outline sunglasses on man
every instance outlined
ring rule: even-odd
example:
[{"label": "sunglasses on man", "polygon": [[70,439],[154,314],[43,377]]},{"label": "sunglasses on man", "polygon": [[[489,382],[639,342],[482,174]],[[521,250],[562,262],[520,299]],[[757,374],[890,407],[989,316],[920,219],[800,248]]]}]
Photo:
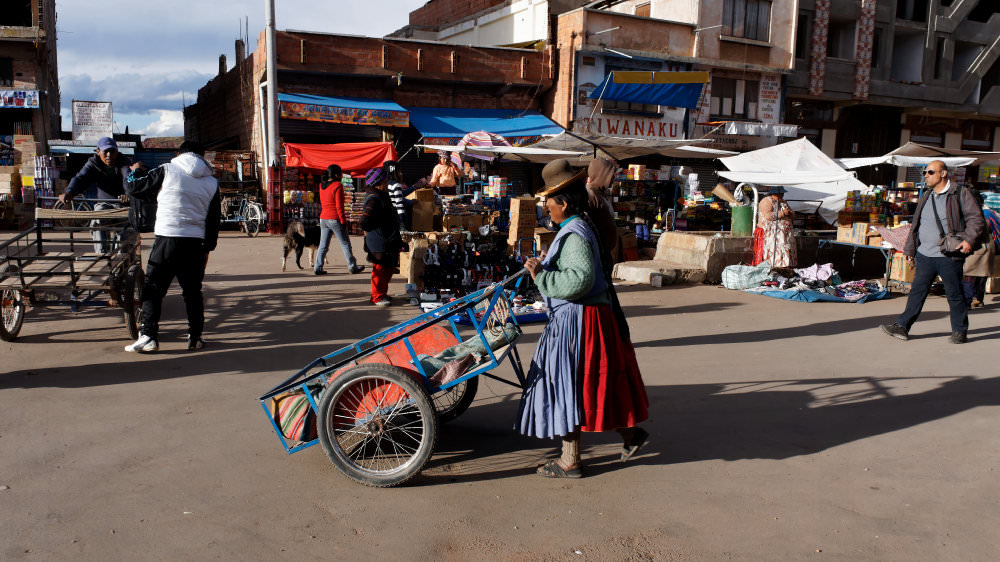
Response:
[{"label": "sunglasses on man", "polygon": [[938,171],[936,170],[924,170],[923,173],[925,175],[934,175],[938,173]]}]

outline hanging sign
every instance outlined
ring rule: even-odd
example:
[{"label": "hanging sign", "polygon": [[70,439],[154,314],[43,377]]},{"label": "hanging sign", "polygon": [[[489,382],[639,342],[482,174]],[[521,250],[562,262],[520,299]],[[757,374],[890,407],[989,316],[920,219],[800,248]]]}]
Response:
[{"label": "hanging sign", "polygon": [[408,118],[408,112],[391,110],[332,106],[281,101],[280,106],[281,117],[284,118],[333,123],[368,125],[373,125],[385,127],[407,127],[409,123]]},{"label": "hanging sign", "polygon": [[34,109],[39,108],[39,95],[38,90],[0,90],[0,108],[23,108]]},{"label": "hanging sign", "polygon": [[112,102],[106,102],[72,100],[72,126],[73,140],[88,143],[94,143],[102,137],[113,137],[113,117]]}]

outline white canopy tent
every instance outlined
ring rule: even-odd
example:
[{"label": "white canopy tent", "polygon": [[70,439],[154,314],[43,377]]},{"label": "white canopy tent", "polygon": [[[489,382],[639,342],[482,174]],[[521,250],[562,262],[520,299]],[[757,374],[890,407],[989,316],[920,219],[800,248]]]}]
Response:
[{"label": "white canopy tent", "polygon": [[1000,152],[988,152],[936,147],[909,142],[904,145],[882,156],[862,158],[844,158],[836,161],[845,169],[853,169],[864,166],[887,164],[906,167],[925,166],[936,159],[943,162],[950,168],[982,164],[986,162],[1000,161]]},{"label": "white canopy tent", "polygon": [[616,137],[565,132],[534,144],[531,148],[541,148],[584,152],[587,160],[602,155],[617,160],[621,160],[655,154],[669,157],[699,159],[710,159],[739,154],[735,152],[713,149],[697,145],[712,143],[711,139],[659,139]]},{"label": "white canopy tent", "polygon": [[785,186],[787,191],[785,197],[792,209],[801,212],[817,212],[828,223],[835,224],[838,213],[843,207],[847,192],[853,190],[864,191],[868,187],[823,153],[805,138],[786,143],[760,149],[719,160],[731,171],[718,173],[722,177],[737,182],[769,186]]}]

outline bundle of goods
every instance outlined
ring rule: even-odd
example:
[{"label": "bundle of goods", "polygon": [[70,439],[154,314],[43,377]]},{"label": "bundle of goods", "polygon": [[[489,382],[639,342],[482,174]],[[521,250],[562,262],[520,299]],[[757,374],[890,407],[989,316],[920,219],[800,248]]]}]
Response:
[{"label": "bundle of goods", "polygon": [[855,281],[844,283],[830,264],[817,264],[801,269],[795,269],[791,276],[786,276],[779,272],[770,270],[770,264],[764,262],[757,266],[729,266],[722,271],[723,283],[727,288],[738,289],[771,297],[806,302],[815,302],[820,301],[858,303],[886,298],[889,293],[879,281]]},{"label": "bundle of goods", "polygon": [[494,198],[503,198],[508,196],[510,192],[510,183],[506,178],[499,176],[489,176],[487,185],[484,189],[484,196]]}]

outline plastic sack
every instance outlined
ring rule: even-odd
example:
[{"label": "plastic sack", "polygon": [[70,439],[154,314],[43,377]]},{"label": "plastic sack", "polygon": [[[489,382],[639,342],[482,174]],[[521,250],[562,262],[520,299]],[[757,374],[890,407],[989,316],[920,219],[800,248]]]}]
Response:
[{"label": "plastic sack", "polygon": [[729,289],[739,290],[748,289],[760,286],[762,282],[770,278],[771,264],[765,261],[756,266],[736,265],[727,266],[723,270],[721,276],[723,286]]}]

